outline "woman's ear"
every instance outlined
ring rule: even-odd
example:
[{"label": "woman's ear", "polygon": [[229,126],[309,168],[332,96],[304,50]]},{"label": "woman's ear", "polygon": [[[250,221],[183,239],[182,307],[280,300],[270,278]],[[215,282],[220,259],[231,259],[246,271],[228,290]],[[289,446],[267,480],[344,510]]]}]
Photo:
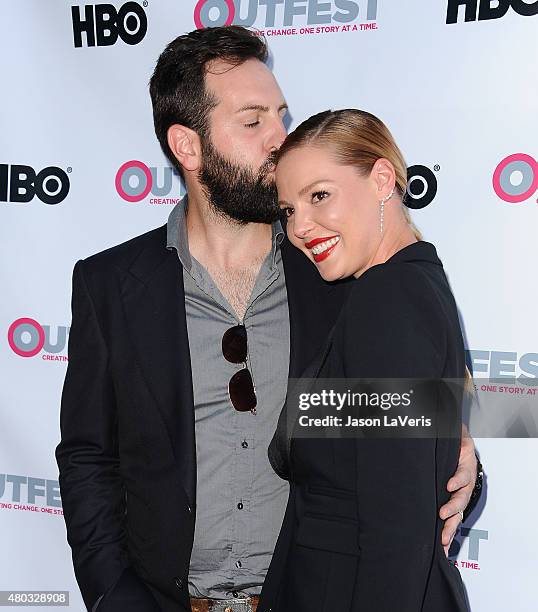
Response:
[{"label": "woman's ear", "polygon": [[396,183],[396,176],[393,164],[388,160],[384,158],[380,158],[375,162],[370,175],[376,186],[376,191],[379,200],[388,196],[394,188]]},{"label": "woman's ear", "polygon": [[171,151],[185,171],[195,171],[199,169],[201,162],[201,146],[200,139],[197,133],[190,129],[180,124],[174,124],[168,128],[167,135],[167,141]]}]

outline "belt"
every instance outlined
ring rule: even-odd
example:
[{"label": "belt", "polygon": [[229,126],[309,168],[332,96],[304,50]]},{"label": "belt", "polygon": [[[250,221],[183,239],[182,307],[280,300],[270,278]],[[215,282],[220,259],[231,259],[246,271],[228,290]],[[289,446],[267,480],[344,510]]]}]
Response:
[{"label": "belt", "polygon": [[192,612],[256,612],[259,601],[259,596],[249,596],[251,597],[237,598],[223,600],[196,598],[190,598]]}]

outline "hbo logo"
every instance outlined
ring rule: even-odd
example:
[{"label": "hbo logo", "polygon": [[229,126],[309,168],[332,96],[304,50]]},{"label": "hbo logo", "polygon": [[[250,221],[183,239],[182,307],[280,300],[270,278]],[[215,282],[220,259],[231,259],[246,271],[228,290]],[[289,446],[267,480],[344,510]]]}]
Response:
[{"label": "hbo logo", "polygon": [[408,208],[415,209],[421,209],[429,205],[434,199],[437,193],[438,184],[435,176],[431,169],[422,165],[414,165],[407,168],[407,189],[403,201]]},{"label": "hbo logo", "polygon": [[46,167],[38,173],[30,166],[0,164],[0,201],[20,203],[28,203],[36,196],[43,202],[51,205],[60,203],[68,195],[70,187],[70,181],[65,171],[60,168],[52,166]]},{"label": "hbo logo", "polygon": [[84,6],[84,18],[82,18],[80,7],[76,6],[71,6],[73,27],[74,47],[82,47],[82,33],[86,33],[87,46],[109,46],[115,44],[119,36],[126,44],[135,45],[142,41],[147,31],[147,17],[141,6],[135,2],[127,2],[117,11],[113,5],[109,4],[88,5]]},{"label": "hbo logo", "polygon": [[530,2],[523,0],[448,0],[446,24],[452,24],[458,22],[458,11],[460,6],[465,7],[465,22],[479,21],[497,19],[504,17],[508,11],[510,7],[517,13],[522,16],[532,16],[538,14],[538,1]]}]

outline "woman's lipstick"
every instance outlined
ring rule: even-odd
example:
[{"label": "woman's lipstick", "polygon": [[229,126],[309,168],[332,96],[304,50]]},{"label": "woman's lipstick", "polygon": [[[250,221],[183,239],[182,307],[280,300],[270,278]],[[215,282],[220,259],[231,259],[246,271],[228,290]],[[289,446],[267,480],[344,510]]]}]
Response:
[{"label": "woman's lipstick", "polygon": [[332,252],[340,240],[340,236],[336,235],[327,237],[317,238],[305,244],[306,249],[312,250],[312,254],[315,262],[319,263],[325,260]]}]

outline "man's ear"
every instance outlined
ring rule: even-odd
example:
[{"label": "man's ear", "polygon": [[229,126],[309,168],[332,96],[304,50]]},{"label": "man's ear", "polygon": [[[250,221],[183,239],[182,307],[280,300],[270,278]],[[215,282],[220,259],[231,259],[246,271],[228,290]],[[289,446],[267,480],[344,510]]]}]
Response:
[{"label": "man's ear", "polygon": [[199,169],[201,161],[201,146],[200,139],[197,133],[190,129],[180,124],[174,124],[168,128],[167,135],[167,142],[172,152],[185,171],[195,171]]}]

